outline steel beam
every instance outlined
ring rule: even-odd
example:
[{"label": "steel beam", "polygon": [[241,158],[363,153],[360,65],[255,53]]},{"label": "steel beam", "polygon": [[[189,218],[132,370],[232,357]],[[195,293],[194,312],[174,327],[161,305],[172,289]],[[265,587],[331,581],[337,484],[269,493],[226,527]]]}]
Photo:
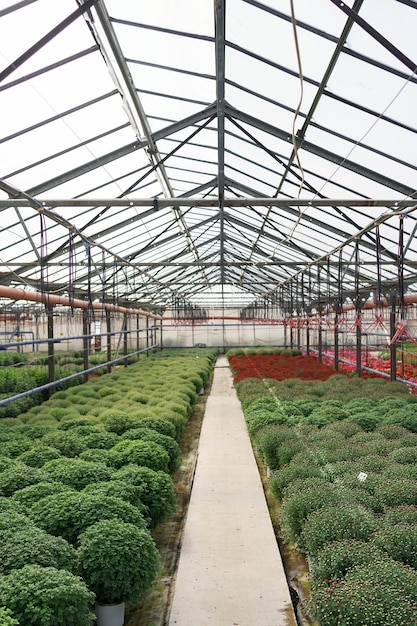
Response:
[{"label": "steel beam", "polygon": [[[417,198],[393,198],[389,199],[351,198],[286,198],[257,196],[253,197],[224,197],[224,207],[284,207],[374,207],[398,209],[417,208]],[[117,198],[43,198],[37,198],[38,205],[50,209],[72,207],[93,207],[110,206],[123,208],[138,207],[154,207],[156,198],[135,198],[129,196],[129,199]],[[219,202],[218,197],[189,197],[185,193],[182,197],[158,198],[157,203],[158,208],[164,208],[174,206],[185,206],[209,208],[218,208]],[[32,201],[26,197],[17,193],[14,197],[6,199],[0,199],[0,209],[12,207],[32,207]],[[203,190],[209,188],[213,181],[202,186]],[[234,184],[232,180],[226,179],[227,185]],[[0,183],[0,187],[8,194],[8,190]],[[416,195],[416,190],[411,191]]]}]

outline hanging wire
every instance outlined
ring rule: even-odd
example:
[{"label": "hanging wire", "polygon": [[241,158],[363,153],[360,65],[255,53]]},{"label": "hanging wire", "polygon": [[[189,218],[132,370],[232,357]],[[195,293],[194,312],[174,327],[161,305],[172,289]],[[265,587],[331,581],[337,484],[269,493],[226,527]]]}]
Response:
[{"label": "hanging wire", "polygon": [[299,152],[296,137],[296,122],[300,112],[304,93],[304,82],[302,65],[300,49],[298,37],[296,17],[295,16],[294,0],[290,0],[291,10],[291,21],[292,25],[298,66],[300,87],[300,97],[294,114],[292,130],[292,142],[295,156],[301,175],[301,179],[298,192],[298,197],[300,197],[303,188],[305,176],[299,155]]}]

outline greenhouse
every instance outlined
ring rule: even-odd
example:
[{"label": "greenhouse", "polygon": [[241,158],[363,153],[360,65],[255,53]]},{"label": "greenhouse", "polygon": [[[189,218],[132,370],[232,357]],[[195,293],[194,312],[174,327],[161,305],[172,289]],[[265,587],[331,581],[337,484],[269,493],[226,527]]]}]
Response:
[{"label": "greenhouse", "polygon": [[[337,538],[371,543],[375,551],[385,542],[369,538],[387,531],[379,525],[389,506],[417,507],[417,192],[414,111],[417,109],[416,0],[0,0],[0,537],[8,525],[25,525],[14,515],[28,515],[41,542],[51,535],[68,544],[56,562],[29,561],[28,568],[48,565],[63,571],[62,586],[75,584],[77,626],[91,623],[88,611],[95,593],[87,554],[98,536],[73,521],[67,535],[57,527],[51,499],[71,502],[67,511],[88,509],[89,484],[100,484],[95,497],[114,499],[122,488],[126,506],[121,523],[136,526],[126,541],[146,544],[148,534],[174,514],[172,483],[167,487],[171,500],[156,512],[146,489],[156,488],[157,478],[124,473],[131,464],[174,477],[179,467],[187,421],[216,387],[222,368],[230,369],[257,460],[269,476],[279,512],[281,540],[306,554],[313,575],[312,591],[298,593],[297,626],[303,626],[303,611],[322,626],[335,626],[353,614],[339,616],[335,606],[326,614],[323,572],[331,559],[303,517],[293,520],[291,507],[305,508],[279,480],[302,450],[289,429],[295,427],[306,448],[316,450],[320,437],[331,440],[316,455],[334,454],[342,436],[356,459],[362,452],[352,450],[355,436],[373,458],[353,471],[365,475],[362,487],[374,504],[356,494],[365,536]],[[15,570],[0,569],[0,625],[39,626],[8,603]],[[408,500],[391,499],[377,480],[370,489],[369,472],[406,481]],[[347,453],[320,468],[332,484],[350,480],[341,464],[353,462]],[[398,603],[409,611],[392,618],[394,626],[416,620],[417,593]],[[358,594],[353,573],[339,572],[335,595]],[[41,506],[15,494],[40,484]],[[302,470],[299,477],[314,491],[319,475]],[[65,582],[76,560],[84,583]],[[111,510],[94,520],[104,537]],[[398,574],[407,588],[417,589],[411,571]],[[390,459],[393,476],[375,460],[380,453]],[[152,543],[145,547],[156,571],[157,557]],[[142,597],[140,586],[125,594],[127,599]],[[343,506],[331,489],[323,498]],[[52,622],[67,625],[57,611]],[[104,475],[84,463],[99,464]],[[19,586],[30,585],[35,570]],[[96,481],[81,480],[96,471]]]},{"label": "greenhouse", "polygon": [[[413,154],[415,84],[413,52],[414,2],[393,0],[342,3],[336,1],[302,2],[277,9],[274,4],[242,0],[201,4],[197,13],[190,2],[174,6],[157,3],[134,8],[130,2],[50,2],[41,0],[18,2],[1,8],[2,67],[1,76],[2,120],[1,163],[2,256],[1,290],[5,337],[10,339],[15,328],[46,337],[45,306],[35,307],[33,300],[59,308],[63,336],[82,335],[82,322],[74,323],[74,307],[79,299],[88,304],[90,332],[94,335],[110,304],[147,312],[139,318],[143,327],[150,313],[163,317],[169,345],[229,345],[284,342],[284,328],[315,327],[318,319],[347,332],[354,325],[386,337],[389,333],[389,314],[394,306],[397,326],[415,317],[415,199]],[[357,339],[345,332],[347,344]]]}]

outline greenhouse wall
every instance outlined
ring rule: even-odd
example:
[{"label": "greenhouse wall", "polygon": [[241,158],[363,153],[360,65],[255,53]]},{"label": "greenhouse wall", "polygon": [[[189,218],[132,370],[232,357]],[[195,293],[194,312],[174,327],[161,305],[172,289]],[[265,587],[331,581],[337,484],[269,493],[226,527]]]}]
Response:
[{"label": "greenhouse wall", "polygon": [[[39,311],[33,312],[26,312],[20,315],[2,313],[1,318],[1,327],[0,344],[17,343],[21,344],[10,348],[24,352],[45,352],[48,348],[47,343],[30,343],[48,338],[48,320],[46,311]],[[53,323],[55,340],[59,338],[59,342],[54,342],[54,351],[78,351],[83,349],[83,312],[77,309],[72,313],[66,308],[54,310]],[[111,313],[111,330],[112,334],[109,339],[106,337],[107,325],[105,316],[96,313],[93,317],[90,314],[88,334],[95,335],[89,339],[90,352],[106,350],[108,340],[111,342],[111,350],[117,348],[119,344],[123,347],[123,335],[119,334],[123,328],[124,314]],[[128,333],[127,346],[129,350],[143,349],[147,346],[146,331],[146,317],[127,316],[127,330],[132,332]],[[154,324],[154,320],[149,320],[149,327]],[[139,326],[141,333],[135,332]],[[161,339],[157,333],[157,343]]]},{"label": "greenhouse wall", "polygon": [[167,311],[164,317],[163,326],[164,347],[172,346],[191,347],[199,344],[211,347],[216,347],[278,345],[284,345],[285,339],[284,327],[282,324],[254,321],[241,322],[239,318],[239,311],[235,310],[229,311],[223,315],[223,311],[210,311],[208,319],[195,321],[174,319],[171,311]]}]

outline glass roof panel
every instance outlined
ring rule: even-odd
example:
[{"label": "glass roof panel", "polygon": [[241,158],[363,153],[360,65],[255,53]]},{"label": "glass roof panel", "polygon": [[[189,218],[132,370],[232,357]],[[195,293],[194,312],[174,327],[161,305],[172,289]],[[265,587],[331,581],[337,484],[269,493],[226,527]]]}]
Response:
[{"label": "glass roof panel", "polygon": [[[200,305],[242,306],[267,293],[329,255],[334,263],[341,247],[347,260],[354,258],[354,238],[360,236],[362,284],[375,287],[375,224],[380,222],[384,280],[395,281],[398,254],[399,217],[393,217],[405,200],[415,197],[416,86],[414,33],[417,25],[416,8],[395,0],[350,0],[339,7],[333,0],[300,0],[281,3],[253,0],[201,0],[197,12],[193,0],[132,2],[128,0],[40,1],[14,4],[0,0],[0,137],[1,283],[40,288],[39,261],[47,248],[50,278],[58,292],[67,288],[70,247],[75,245],[80,266],[76,285],[81,295],[88,289],[86,245],[98,265],[103,254],[119,265],[150,294],[151,304],[166,308],[175,293]],[[404,220],[405,266],[411,289],[416,253],[414,208],[412,203]],[[116,273],[125,297],[135,302],[134,288],[127,292],[122,271]],[[354,282],[353,265],[347,265],[346,280],[351,289]],[[98,295],[102,289],[99,270],[91,280]],[[357,206],[357,201],[368,199],[370,206]],[[329,198],[329,205],[316,204]]]}]

